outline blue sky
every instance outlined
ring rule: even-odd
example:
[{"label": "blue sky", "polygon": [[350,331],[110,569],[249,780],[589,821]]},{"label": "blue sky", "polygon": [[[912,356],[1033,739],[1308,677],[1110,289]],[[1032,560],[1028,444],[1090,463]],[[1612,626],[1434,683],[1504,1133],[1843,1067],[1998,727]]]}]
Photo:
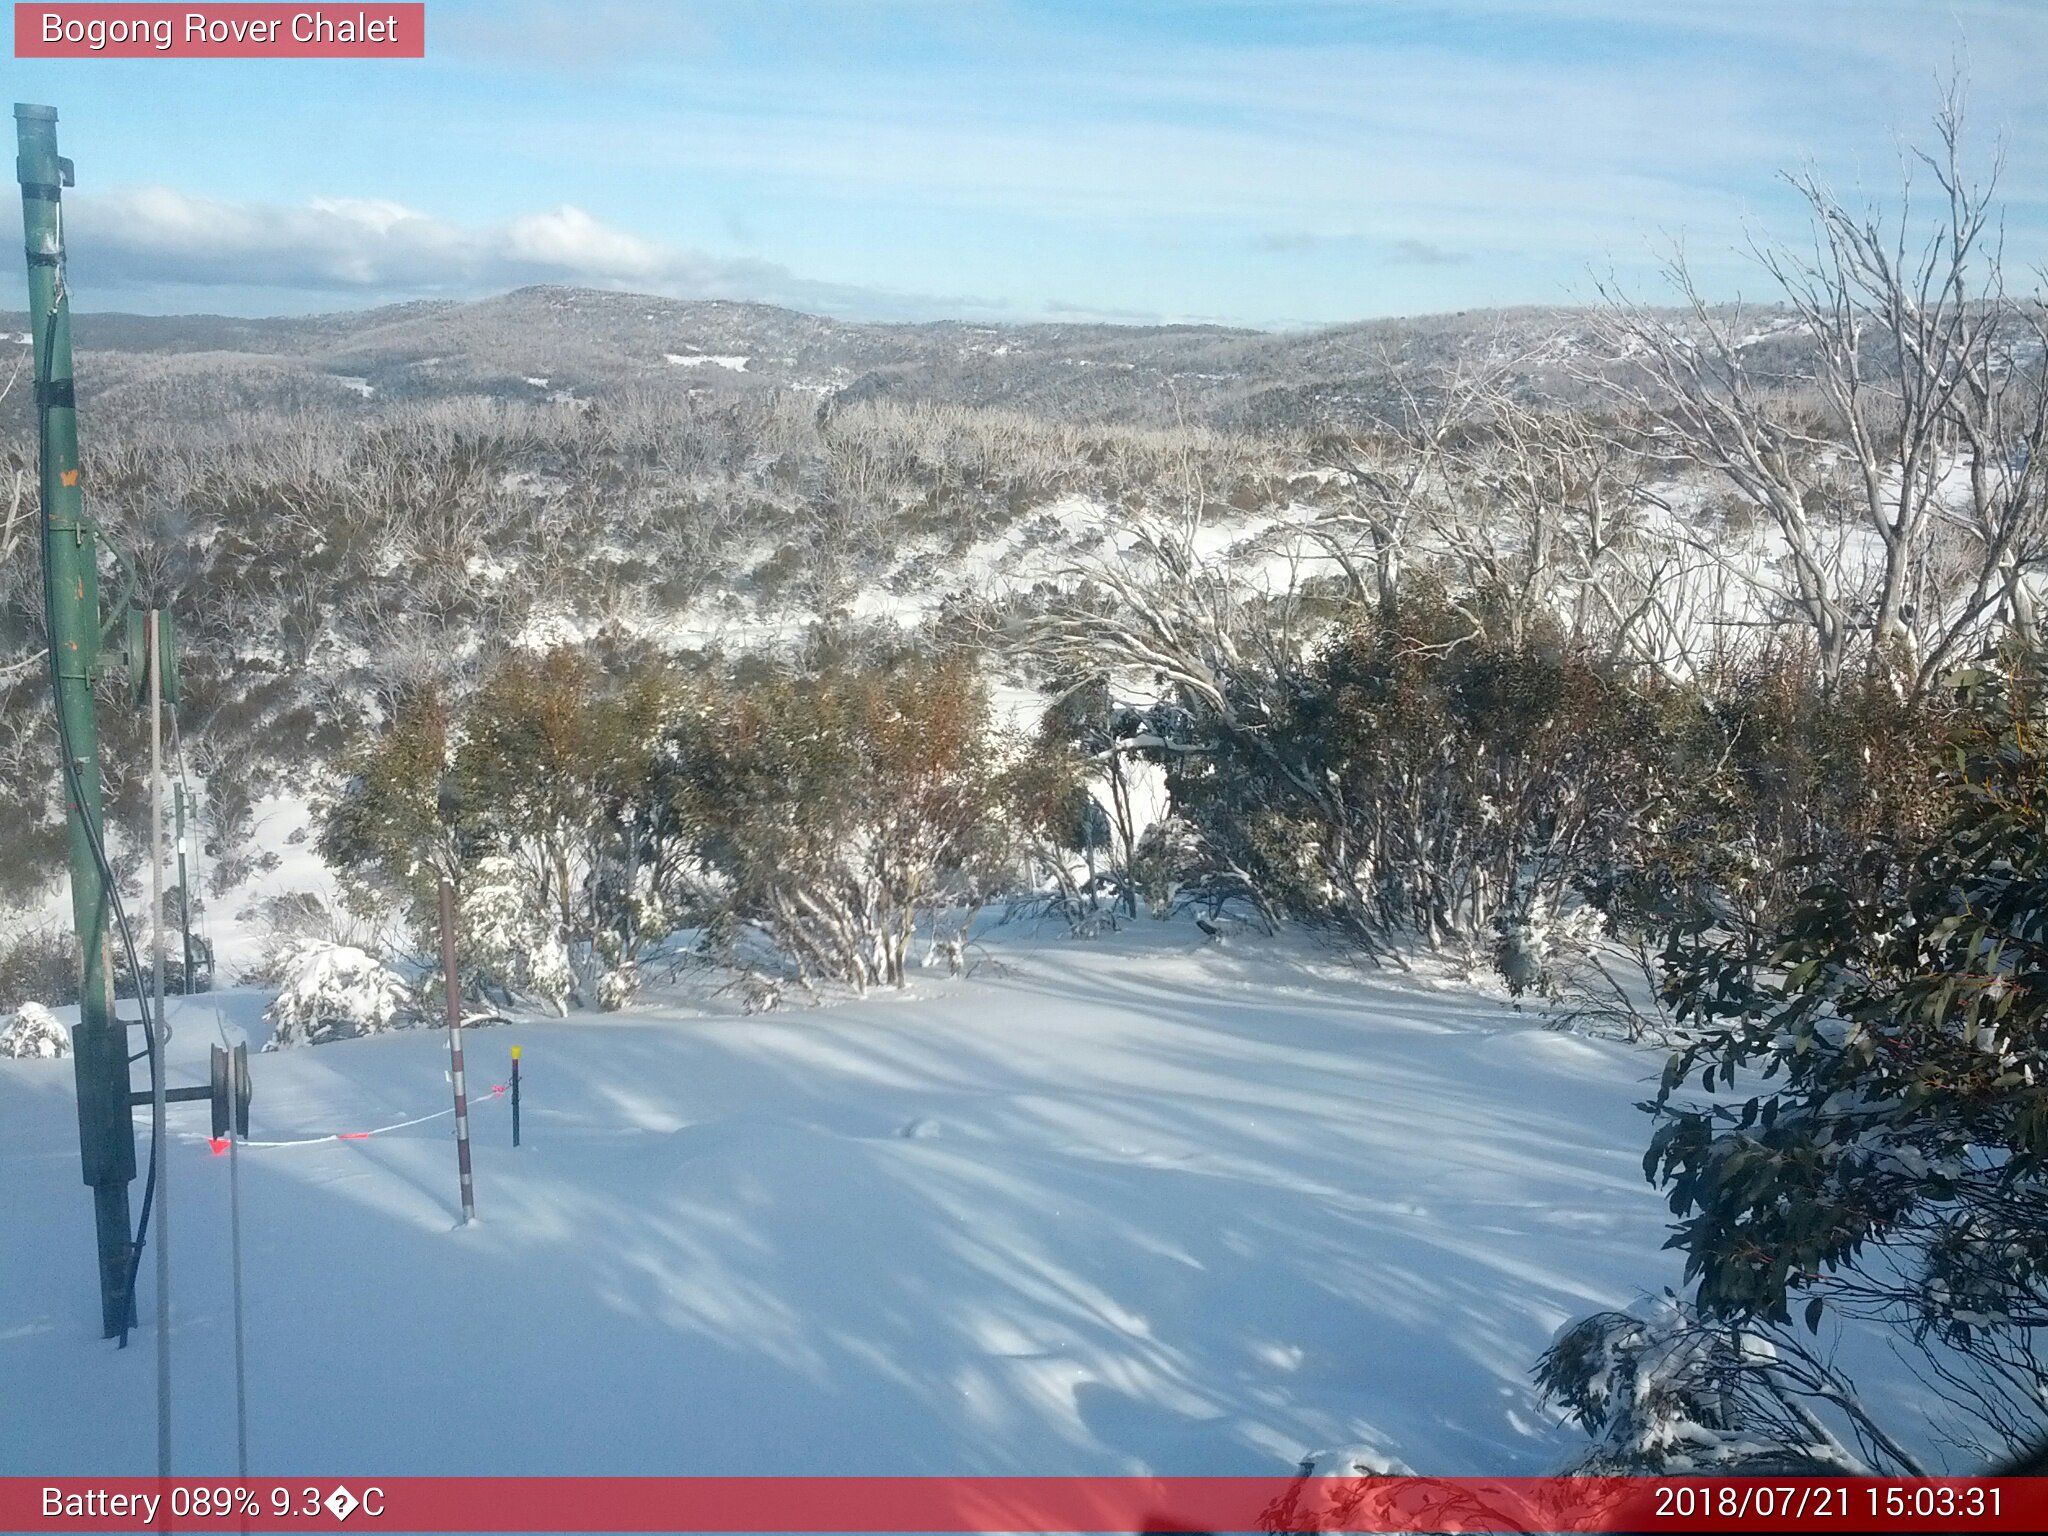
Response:
[{"label": "blue sky", "polygon": [[1971,139],[1985,166],[2002,135],[2009,265],[2048,262],[2048,0],[1190,0],[1151,5],[1128,0],[430,0],[425,61],[12,60],[13,98],[58,105],[62,148],[80,167],[67,211],[78,307],[275,314],[491,292],[538,280],[772,302],[860,318],[1203,320],[1282,325],[1588,297],[1595,273],[1652,294],[1657,253],[1682,240],[1705,285],[1721,296],[1762,291],[1739,247],[1802,228],[1778,170],[1811,166],[1851,196],[1896,197],[1902,145],[1925,139],[1940,79],[1958,66],[1969,81]]}]

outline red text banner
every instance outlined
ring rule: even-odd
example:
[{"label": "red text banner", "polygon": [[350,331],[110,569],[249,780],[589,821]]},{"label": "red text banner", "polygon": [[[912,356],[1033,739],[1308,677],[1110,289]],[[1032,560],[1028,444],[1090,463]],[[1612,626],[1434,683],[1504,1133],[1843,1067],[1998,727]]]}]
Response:
[{"label": "red text banner", "polygon": [[1444,1532],[2040,1531],[2048,1528],[2048,1482],[2036,1479],[1863,1480],[1840,1478],[1100,1478],[1073,1477],[759,1478],[388,1478],[384,1477],[217,1479],[0,1478],[0,1530],[19,1532],[152,1531],[615,1532],[1084,1532],[1255,1531]]},{"label": "red text banner", "polygon": [[227,3],[199,5],[94,3],[18,4],[14,6],[14,50],[16,58],[423,58],[425,51],[425,7],[424,3],[316,4]]}]

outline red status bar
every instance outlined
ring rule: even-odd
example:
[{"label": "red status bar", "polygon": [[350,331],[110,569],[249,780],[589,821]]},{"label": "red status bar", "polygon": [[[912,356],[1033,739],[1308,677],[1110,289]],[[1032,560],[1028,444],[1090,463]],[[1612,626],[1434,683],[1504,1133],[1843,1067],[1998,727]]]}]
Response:
[{"label": "red status bar", "polygon": [[1393,1532],[2034,1531],[2048,1529],[2048,1482],[2035,1479],[1862,1480],[1829,1478],[1103,1478],[1099,1477],[725,1478],[263,1478],[218,1481],[0,1477],[1,1531],[766,1532]]}]

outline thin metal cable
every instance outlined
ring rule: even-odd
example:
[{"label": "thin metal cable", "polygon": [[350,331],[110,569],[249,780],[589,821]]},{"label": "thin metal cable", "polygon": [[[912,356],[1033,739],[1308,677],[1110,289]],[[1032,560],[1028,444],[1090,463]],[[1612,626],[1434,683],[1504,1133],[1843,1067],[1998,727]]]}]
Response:
[{"label": "thin metal cable", "polygon": [[[163,832],[162,801],[162,722],[161,611],[153,608],[148,611],[144,663],[149,675],[148,696],[151,713],[151,785],[152,931],[154,1008],[159,1021],[164,1013]],[[156,1255],[156,1360],[158,1411],[158,1477],[171,1476],[171,1387],[169,1201],[170,1163],[166,1158],[159,1173]],[[166,1135],[167,1034],[159,1027],[152,1042],[152,1143],[160,1142]]]},{"label": "thin metal cable", "polygon": [[[231,1119],[229,1130],[231,1267],[236,1411],[237,1474],[248,1477],[248,1430],[245,1326],[238,1135]],[[189,926],[192,910],[192,883],[203,883],[201,853],[203,840],[197,834],[197,801],[191,786],[182,746],[182,734],[175,713],[172,717],[173,756],[181,790],[194,811],[188,883],[181,891],[181,910]],[[211,968],[217,951],[210,927],[210,909],[200,908],[201,935],[209,958],[209,999],[222,1048],[234,1059]],[[188,958],[185,988],[189,995],[192,984]]]}]

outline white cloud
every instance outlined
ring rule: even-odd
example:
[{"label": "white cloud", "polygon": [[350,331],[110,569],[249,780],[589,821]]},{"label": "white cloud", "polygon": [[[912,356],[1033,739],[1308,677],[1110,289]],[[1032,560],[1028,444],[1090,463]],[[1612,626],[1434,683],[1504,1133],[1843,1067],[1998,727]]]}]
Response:
[{"label": "white cloud", "polygon": [[506,226],[505,249],[513,260],[575,272],[601,273],[616,278],[645,277],[659,279],[670,271],[675,258],[649,242],[607,227],[582,210],[566,204],[550,212],[523,216]]},{"label": "white cloud", "polygon": [[329,292],[355,300],[429,294],[469,295],[532,283],[561,282],[653,292],[677,297],[750,299],[804,308],[887,316],[982,305],[804,279],[780,264],[661,245],[609,225],[569,204],[484,227],[464,227],[389,200],[321,197],[296,206],[223,201],[156,186],[77,194],[67,198],[67,246],[81,286],[274,290],[295,295]]},{"label": "white cloud", "polygon": [[356,223],[384,234],[403,222],[422,219],[426,216],[395,202],[371,199],[336,199],[315,197],[307,205],[315,212],[330,214],[338,218]]}]

